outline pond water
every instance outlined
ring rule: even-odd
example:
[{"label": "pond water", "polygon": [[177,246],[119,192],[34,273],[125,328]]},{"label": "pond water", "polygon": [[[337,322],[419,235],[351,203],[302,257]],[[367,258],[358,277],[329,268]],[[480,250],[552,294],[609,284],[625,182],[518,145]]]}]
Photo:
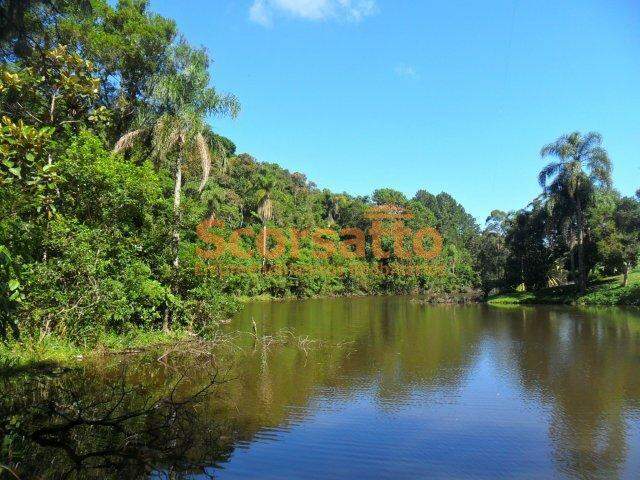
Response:
[{"label": "pond water", "polygon": [[19,465],[15,471],[45,478],[159,478],[172,477],[236,479],[443,478],[449,479],[640,478],[640,310],[555,307],[422,306],[405,297],[376,297],[372,298],[324,299],[249,304],[224,330],[236,333],[214,360],[197,345],[136,358],[116,359],[106,364],[67,371],[12,376],[3,380],[5,413],[13,418],[5,428],[5,442],[12,442],[15,459],[1,459],[0,464]]}]

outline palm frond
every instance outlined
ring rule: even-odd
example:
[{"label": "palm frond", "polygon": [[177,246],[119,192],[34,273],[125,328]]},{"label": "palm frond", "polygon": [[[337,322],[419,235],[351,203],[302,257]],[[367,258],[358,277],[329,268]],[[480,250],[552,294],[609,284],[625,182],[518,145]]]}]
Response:
[{"label": "palm frond", "polygon": [[216,95],[215,105],[213,109],[213,113],[219,115],[228,115],[234,118],[239,114],[240,110],[240,104],[236,96],[232,94],[226,94],[224,95]]},{"label": "palm frond", "polygon": [[590,179],[606,188],[610,188],[612,184],[611,171],[611,161],[605,149],[601,147],[597,147],[591,151],[588,159],[587,164],[591,172]]},{"label": "palm frond", "polygon": [[138,137],[144,133],[144,129],[138,129],[126,133],[121,137],[118,140],[114,146],[113,151],[115,153],[119,153],[132,147]]},{"label": "palm frond", "polygon": [[566,158],[566,150],[565,146],[569,140],[569,135],[564,135],[559,137],[556,141],[545,146],[541,150],[539,155],[543,158],[549,156],[556,156],[561,159]]},{"label": "palm frond", "polygon": [[167,155],[174,147],[181,137],[182,133],[179,127],[171,116],[165,114],[158,119],[154,125],[153,132],[153,156],[161,161],[165,160]]},{"label": "palm frond", "polygon": [[202,175],[201,180],[198,191],[201,193],[205,186],[210,174],[212,162],[209,146],[207,142],[202,133],[198,133],[195,138],[196,145],[197,151],[201,161],[202,167]]},{"label": "palm frond", "polygon": [[549,178],[557,174],[561,171],[563,164],[560,162],[551,162],[542,169],[538,176],[539,183],[544,190],[547,186],[547,182]]},{"label": "palm frond", "polygon": [[265,223],[273,218],[273,203],[271,199],[270,192],[267,191],[264,195],[259,203],[257,210],[257,213],[263,223]]},{"label": "palm frond", "polygon": [[578,149],[577,158],[583,158],[584,156],[588,156],[590,151],[600,148],[602,141],[602,136],[597,132],[588,132],[584,137],[580,137],[580,144]]}]

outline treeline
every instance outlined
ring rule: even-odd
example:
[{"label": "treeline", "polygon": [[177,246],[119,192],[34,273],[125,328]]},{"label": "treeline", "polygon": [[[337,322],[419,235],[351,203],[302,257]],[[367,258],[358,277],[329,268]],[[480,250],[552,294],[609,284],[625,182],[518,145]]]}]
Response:
[{"label": "treeline", "polygon": [[[563,136],[541,149],[540,156],[548,162],[541,170],[538,179],[543,192],[523,209],[508,213],[498,210],[492,212],[482,233],[477,263],[484,293],[517,289],[535,291],[543,288],[571,284],[580,295],[586,292],[590,281],[615,274],[622,275],[622,287],[626,287],[630,270],[636,266],[640,252],[640,188],[634,198],[623,196],[613,188],[611,176],[612,162],[602,144],[601,135],[593,132],[584,135],[575,132]],[[640,304],[640,287],[630,303]],[[601,299],[606,303],[614,299]]]},{"label": "treeline", "polygon": [[[233,95],[216,92],[211,83],[208,52],[191,46],[181,37],[174,22],[149,11],[148,0],[120,0],[115,6],[106,1],[8,0],[0,4],[0,304],[1,337],[40,339],[52,334],[90,343],[105,332],[123,332],[133,327],[148,329],[184,327],[200,331],[236,309],[238,296],[297,296],[429,292],[436,296],[467,293],[479,288],[487,292],[521,287],[535,288],[574,280],[584,286],[589,274],[627,271],[637,260],[638,200],[620,197],[610,186],[609,165],[597,135],[570,135],[544,150],[558,158],[544,172],[545,193],[524,210],[507,214],[495,212],[484,232],[452,196],[419,191],[411,199],[392,189],[383,188],[364,198],[320,189],[303,175],[237,152],[232,141],[215,133],[205,119],[238,114],[240,105]],[[283,255],[270,259],[261,254],[274,246],[264,233],[268,227],[322,232],[323,242],[337,243],[344,228],[370,229],[367,211],[374,205],[394,205],[412,216],[403,222],[411,231],[434,227],[444,239],[435,259],[398,259],[394,239],[387,235],[381,243],[389,258],[376,258],[369,241],[362,256],[333,254],[319,255],[309,236],[301,236],[295,257],[290,236]],[[201,252],[210,247],[197,232],[204,219],[210,232],[228,238],[241,228],[238,244],[255,253],[247,258],[226,252],[212,262]],[[262,231],[263,245],[254,246]]]}]

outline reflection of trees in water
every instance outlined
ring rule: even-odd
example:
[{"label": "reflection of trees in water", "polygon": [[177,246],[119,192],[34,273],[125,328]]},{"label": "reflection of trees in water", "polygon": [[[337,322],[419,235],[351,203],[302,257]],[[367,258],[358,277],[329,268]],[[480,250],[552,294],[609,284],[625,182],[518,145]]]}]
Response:
[{"label": "reflection of trees in water", "polygon": [[637,370],[640,340],[640,317],[636,314],[625,315],[622,310],[608,311],[561,310],[549,308],[517,309],[502,315],[509,321],[498,323],[507,329],[509,341],[501,343],[506,347],[504,358],[505,368],[515,364],[515,372],[526,390],[538,396],[551,410],[549,433],[558,467],[566,475],[577,478],[614,478],[619,475],[627,454],[627,437],[625,416],[632,408],[637,408],[640,397],[640,377]]},{"label": "reflection of trees in water", "polygon": [[549,433],[559,471],[570,477],[583,478],[616,477],[626,457],[625,416],[629,408],[637,408],[640,397],[640,378],[637,374],[640,328],[637,314],[622,319],[619,312],[608,317],[600,313],[545,308],[502,310],[483,307],[422,307],[400,299],[376,298],[265,304],[250,308],[234,327],[250,333],[254,318],[262,335],[287,330],[299,336],[325,341],[307,350],[293,344],[266,348],[249,335],[240,337],[245,349],[228,354],[231,361],[218,362],[230,369],[223,377],[234,379],[221,385],[211,382],[210,369],[199,360],[173,353],[166,358],[168,365],[137,359],[126,376],[118,370],[72,371],[64,375],[0,380],[0,426],[14,457],[8,460],[0,457],[0,464],[21,462],[23,477],[62,478],[65,473],[70,477],[131,478],[158,473],[173,478],[193,472],[210,472],[230,457],[234,441],[251,441],[258,432],[273,427],[285,428],[304,419],[319,397],[340,403],[366,388],[384,409],[403,408],[417,390],[428,404],[430,394],[445,394],[460,387],[477,360],[481,344],[494,350],[504,372],[512,372],[522,385],[524,398],[538,397],[551,411]]},{"label": "reflection of trees in water", "polygon": [[210,397],[216,384],[215,378],[185,389],[185,383],[180,377],[160,390],[137,384],[123,372],[115,378],[99,377],[80,369],[54,376],[40,375],[28,379],[17,377],[0,381],[3,394],[0,403],[0,432],[2,439],[2,463],[7,464],[19,478],[44,478],[51,479],[82,478],[179,478],[192,473],[208,474],[217,463],[228,458],[231,449],[220,444],[220,430],[202,414],[202,403]]},{"label": "reflection of trees in water", "polygon": [[309,402],[322,390],[322,396],[338,401],[346,400],[363,389],[371,390],[383,409],[398,408],[410,401],[413,392],[439,392],[457,388],[472,365],[477,352],[482,329],[475,310],[456,307],[427,308],[408,302],[406,298],[359,298],[304,301],[250,305],[233,327],[250,332],[254,319],[262,332],[272,333],[284,330],[306,337],[321,339],[328,345],[305,352],[297,348],[280,348],[269,350],[266,359],[262,352],[249,355],[239,363],[233,375],[238,381],[228,385],[229,410],[232,414],[235,405],[246,406],[237,415],[249,436],[263,427],[286,426],[294,409],[297,414],[292,421],[299,421]]}]

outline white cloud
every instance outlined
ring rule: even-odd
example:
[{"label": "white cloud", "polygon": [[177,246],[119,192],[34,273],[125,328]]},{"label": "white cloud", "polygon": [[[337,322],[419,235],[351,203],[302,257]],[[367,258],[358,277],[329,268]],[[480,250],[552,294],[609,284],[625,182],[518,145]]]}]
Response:
[{"label": "white cloud", "polygon": [[377,12],[377,6],[374,0],[254,0],[250,8],[249,15],[251,20],[264,26],[270,26],[273,21],[273,17],[277,15],[287,15],[291,17],[317,21],[333,18],[343,20],[358,22],[364,18]]},{"label": "white cloud", "polygon": [[401,77],[413,79],[419,79],[420,77],[416,70],[413,66],[401,63],[396,66],[394,70],[396,74]]},{"label": "white cloud", "polygon": [[249,15],[251,20],[264,26],[270,26],[272,23],[271,16],[266,4],[266,0],[255,0],[255,1],[250,8]]}]

